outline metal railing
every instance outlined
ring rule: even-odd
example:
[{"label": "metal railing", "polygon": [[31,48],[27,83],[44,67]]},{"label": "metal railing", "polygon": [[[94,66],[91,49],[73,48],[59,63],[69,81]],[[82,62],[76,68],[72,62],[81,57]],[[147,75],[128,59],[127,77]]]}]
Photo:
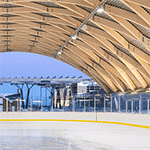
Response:
[{"label": "metal railing", "polygon": [[[148,93],[132,94],[129,95],[125,94],[121,95],[117,94],[113,94],[109,95],[105,94],[101,94],[97,93],[93,95],[92,94],[88,94],[76,95],[70,96],[68,100],[60,100],[59,104],[57,104],[56,100],[52,105],[52,100],[49,99],[49,102],[46,97],[41,97],[41,99],[31,99],[29,104],[29,108],[26,110],[21,108],[21,100],[17,100],[20,104],[13,110],[9,108],[6,108],[5,109],[6,112],[9,112],[9,110],[14,111],[30,111],[55,112],[103,112],[122,113],[133,113],[150,114],[150,92]],[[0,111],[4,111],[1,108]],[[7,104],[6,103],[6,107],[9,105]]]}]

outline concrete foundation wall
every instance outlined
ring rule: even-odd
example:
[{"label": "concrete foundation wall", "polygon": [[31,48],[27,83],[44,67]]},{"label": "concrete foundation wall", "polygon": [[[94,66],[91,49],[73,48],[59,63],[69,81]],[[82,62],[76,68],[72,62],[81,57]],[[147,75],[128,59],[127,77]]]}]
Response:
[{"label": "concrete foundation wall", "polygon": [[101,113],[83,112],[11,112],[5,113],[7,112],[1,112],[0,115],[0,120],[5,119],[56,119],[73,120],[83,120],[102,121],[106,121],[126,123],[141,125],[143,125],[150,126],[150,115],[146,114],[131,114],[117,113]]}]

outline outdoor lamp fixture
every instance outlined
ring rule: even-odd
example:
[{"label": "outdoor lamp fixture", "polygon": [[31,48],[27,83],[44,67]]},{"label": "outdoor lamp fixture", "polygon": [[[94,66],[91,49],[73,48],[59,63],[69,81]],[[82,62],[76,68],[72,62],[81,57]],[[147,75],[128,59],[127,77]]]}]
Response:
[{"label": "outdoor lamp fixture", "polygon": [[102,8],[101,6],[97,11],[97,13],[102,13],[104,10],[103,6]]},{"label": "outdoor lamp fixture", "polygon": [[73,35],[72,39],[76,39],[78,37],[74,36]]},{"label": "outdoor lamp fixture", "polygon": [[60,55],[63,53],[60,51],[57,53]]},{"label": "outdoor lamp fixture", "polygon": [[84,29],[82,30],[87,29],[87,27],[85,23],[81,29]]}]

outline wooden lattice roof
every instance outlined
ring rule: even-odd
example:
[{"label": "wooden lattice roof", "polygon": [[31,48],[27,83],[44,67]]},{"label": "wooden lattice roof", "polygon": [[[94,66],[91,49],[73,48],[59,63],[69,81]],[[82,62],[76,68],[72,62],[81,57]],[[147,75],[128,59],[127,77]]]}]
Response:
[{"label": "wooden lattice roof", "polygon": [[[150,87],[150,0],[0,0],[0,52],[13,52],[15,51],[36,53],[55,58],[71,65],[89,76],[100,85],[103,89],[109,93],[122,91],[123,92],[130,90],[145,89]],[[76,34],[76,38],[72,39],[70,38],[75,32],[94,10],[96,10],[100,6],[104,7],[104,12],[97,12],[92,15],[86,23]]]}]

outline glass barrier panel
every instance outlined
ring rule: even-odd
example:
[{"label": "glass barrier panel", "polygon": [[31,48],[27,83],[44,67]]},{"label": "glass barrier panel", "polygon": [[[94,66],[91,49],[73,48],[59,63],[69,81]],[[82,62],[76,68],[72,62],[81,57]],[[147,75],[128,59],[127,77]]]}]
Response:
[{"label": "glass barrier panel", "polygon": [[142,94],[141,97],[142,102],[141,105],[141,113],[145,113],[144,114],[148,113],[148,109],[149,101],[148,101],[150,97],[150,95],[148,94]]},{"label": "glass barrier panel", "polygon": [[112,112],[119,112],[119,106],[120,108],[119,104],[120,106],[119,101],[119,97],[112,97]]},{"label": "glass barrier panel", "polygon": [[124,96],[120,96],[120,112],[126,113],[126,100],[122,97]]},{"label": "glass barrier panel", "polygon": [[83,112],[84,110],[84,98],[82,94],[80,97],[79,95],[75,103],[75,111],[78,112]]},{"label": "glass barrier panel", "polygon": [[127,101],[127,113],[131,113],[131,101]]},{"label": "glass barrier panel", "polygon": [[107,97],[105,97],[105,112],[110,112],[111,110],[111,99]]},{"label": "glass barrier panel", "polygon": [[133,113],[139,113],[139,100],[134,100],[133,103]]},{"label": "glass barrier panel", "polygon": [[104,97],[95,97],[95,104],[96,110],[94,111],[99,112],[104,112]]}]

